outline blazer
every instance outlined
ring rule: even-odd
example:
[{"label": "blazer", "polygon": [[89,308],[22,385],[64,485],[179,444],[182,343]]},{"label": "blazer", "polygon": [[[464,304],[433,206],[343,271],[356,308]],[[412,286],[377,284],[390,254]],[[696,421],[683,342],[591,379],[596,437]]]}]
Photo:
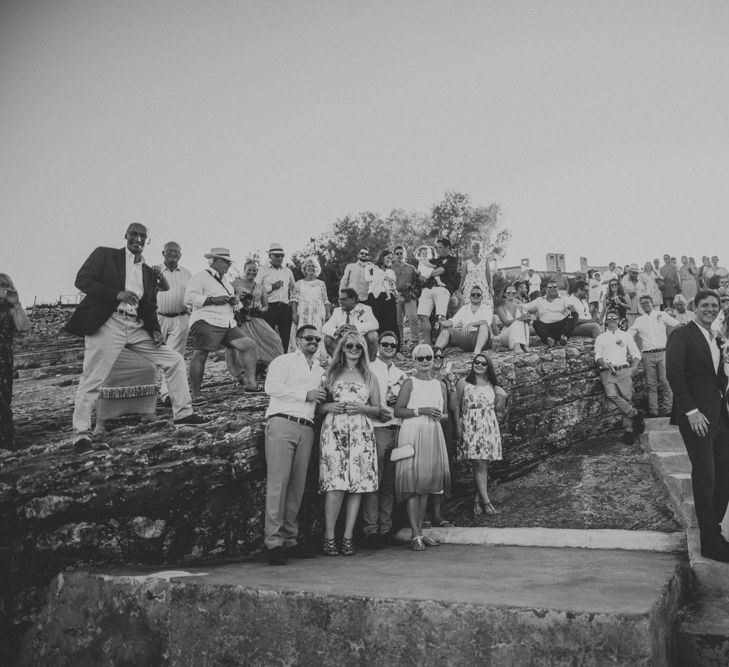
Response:
[{"label": "blazer", "polygon": [[[97,247],[83,264],[76,277],[75,286],[86,294],[72,315],[65,329],[70,333],[79,336],[91,335],[96,332],[121,305],[116,294],[125,290],[126,268],[126,248],[117,249],[104,247]],[[144,294],[137,307],[138,315],[148,333],[161,330],[156,314],[157,310],[156,298],[157,284],[155,274],[151,268],[143,264],[142,269]]]},{"label": "blazer", "polygon": [[724,404],[724,392],[726,385],[726,377],[720,360],[718,373],[714,368],[709,346],[703,334],[695,322],[690,322],[673,330],[668,337],[666,351],[666,374],[673,393],[673,404],[670,423],[676,425],[685,425],[689,422],[685,413],[698,408],[708,419],[711,425],[717,424]]}]

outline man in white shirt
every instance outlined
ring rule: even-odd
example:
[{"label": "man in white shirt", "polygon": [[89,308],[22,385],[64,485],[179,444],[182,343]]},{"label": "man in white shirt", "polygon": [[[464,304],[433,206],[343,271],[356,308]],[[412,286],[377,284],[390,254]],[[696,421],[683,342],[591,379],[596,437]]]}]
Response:
[{"label": "man in white shirt", "polygon": [[[634,322],[628,332],[634,336],[638,333],[648,397],[648,418],[669,415],[674,397],[666,376],[666,363],[665,352],[668,330],[681,324],[666,312],[656,309],[651,296],[645,293],[640,299],[640,306],[643,312]],[[660,408],[659,410],[659,387],[661,395]]]},{"label": "man in white shirt", "polygon": [[541,276],[531,268],[528,268],[528,274],[527,279],[529,287],[528,286],[530,300],[535,299],[541,295]]},{"label": "man in white shirt", "polygon": [[362,503],[363,529],[368,547],[374,549],[382,549],[392,538],[392,514],[394,502],[395,465],[390,459],[390,453],[397,443],[397,437],[402,420],[394,417],[393,408],[407,375],[393,363],[399,344],[397,334],[391,331],[386,331],[379,335],[379,346],[378,357],[370,363],[370,369],[377,379],[379,385],[381,405],[381,417],[373,420],[378,462],[378,491],[365,494]]},{"label": "man in white shirt", "polygon": [[295,288],[295,281],[291,269],[282,265],[285,254],[281,245],[277,243],[272,243],[268,251],[269,261],[268,265],[261,267],[258,274],[258,280],[266,291],[268,302],[268,310],[263,317],[273,329],[278,331],[282,344],[285,353],[289,348],[292,323],[291,298]]},{"label": "man in white shirt", "polygon": [[587,299],[588,291],[589,290],[587,282],[583,280],[576,280],[573,284],[572,289],[572,293],[564,300],[568,306],[572,306],[577,315],[577,321],[573,331],[573,335],[586,336],[596,339],[601,333],[601,329],[599,324],[592,315],[590,304]]},{"label": "man in white shirt", "polygon": [[369,294],[369,289],[374,273],[374,265],[370,260],[370,251],[366,248],[361,248],[358,253],[358,261],[346,265],[339,287],[340,290],[351,289],[356,290],[359,303],[367,302]]},{"label": "man in white shirt", "polygon": [[[168,284],[169,289],[165,291],[159,291],[157,297],[158,310],[157,314],[163,339],[167,345],[184,357],[187,338],[189,330],[189,314],[184,302],[186,288],[192,276],[191,271],[178,265],[181,257],[181,248],[178,243],[171,241],[165,244],[162,253],[164,260],[163,264],[153,267]],[[163,376],[161,381],[160,398],[165,405],[171,405],[166,381]]]},{"label": "man in white shirt", "polygon": [[470,303],[460,308],[450,320],[446,320],[441,323],[441,329],[435,344],[435,348],[443,350],[450,344],[468,352],[480,353],[483,349],[490,347],[490,331],[493,321],[493,308],[488,304],[482,304],[483,293],[480,287],[476,285],[470,291]]},{"label": "man in white shirt", "polygon": [[313,558],[314,553],[298,542],[298,515],[305,487],[306,476],[314,439],[314,417],[316,405],[326,400],[326,392],[321,383],[325,370],[314,361],[322,337],[313,325],[304,325],[296,331],[297,351],[276,357],[269,365],[265,383],[265,392],[271,397],[266,411],[265,448],[267,470],[264,533],[264,544],[268,552],[268,560],[271,565],[286,565],[288,558]]},{"label": "man in white shirt", "polygon": [[604,273],[603,271],[601,278],[601,282],[605,287],[604,291],[607,292],[607,287],[608,283],[612,280],[620,280],[620,277],[616,269],[617,267],[616,262],[609,262],[608,268]]},{"label": "man in white shirt", "polygon": [[353,328],[363,335],[368,346],[368,353],[370,361],[374,360],[377,350],[377,332],[379,324],[370,307],[358,302],[357,292],[351,288],[344,288],[339,295],[339,307],[335,308],[329,320],[323,325],[322,330],[326,350],[329,355],[333,355],[340,336],[345,329]]},{"label": "man in white shirt", "polygon": [[572,335],[577,321],[577,314],[573,306],[566,303],[565,299],[559,297],[557,283],[551,279],[547,283],[545,296],[537,298],[525,306],[528,311],[536,313],[538,318],[533,323],[533,328],[542,341],[550,347],[554,346],[557,341],[562,345],[566,344],[568,337]]},{"label": "man in white shirt", "polygon": [[254,341],[247,337],[237,325],[234,315],[234,307],[239,307],[240,303],[231,284],[225,275],[228,271],[232,263],[229,249],[218,247],[203,256],[209,260],[209,268],[193,276],[188,284],[185,296],[185,305],[193,311],[190,320],[190,332],[193,350],[189,371],[193,399],[194,403],[202,403],[201,388],[205,365],[209,352],[218,350],[221,346],[237,351],[238,363],[229,368],[232,374],[242,382],[245,393],[260,393],[263,389],[257,385],[256,374],[257,351]]}]

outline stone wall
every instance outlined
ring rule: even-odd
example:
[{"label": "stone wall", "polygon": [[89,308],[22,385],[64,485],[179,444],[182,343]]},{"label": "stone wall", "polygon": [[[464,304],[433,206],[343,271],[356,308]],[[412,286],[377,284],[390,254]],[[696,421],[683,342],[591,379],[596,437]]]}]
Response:
[{"label": "stone wall", "polygon": [[[221,367],[209,390],[213,398],[206,411],[214,420],[204,428],[172,428],[168,417],[146,425],[121,425],[86,455],[75,455],[70,443],[70,405],[73,389],[66,374],[59,380],[35,380],[47,395],[37,409],[41,421],[54,413],[64,424],[42,433],[26,418],[33,444],[18,451],[0,453],[0,572],[4,573],[0,601],[0,637],[10,638],[0,656],[8,655],[43,603],[46,585],[60,570],[97,564],[145,564],[186,563],[246,557],[261,548],[265,476],[263,448],[263,419],[266,397],[244,397],[225,378]],[[568,346],[521,355],[493,352],[497,372],[510,393],[509,411],[502,426],[504,437],[504,460],[492,470],[496,478],[519,475],[544,458],[575,443],[614,428],[619,421],[615,410],[608,410],[592,360],[592,341],[577,339]],[[302,513],[303,532],[319,533],[322,513],[321,501],[316,491],[316,463],[314,459]],[[470,362],[465,356],[448,351],[455,373],[464,374]]]}]

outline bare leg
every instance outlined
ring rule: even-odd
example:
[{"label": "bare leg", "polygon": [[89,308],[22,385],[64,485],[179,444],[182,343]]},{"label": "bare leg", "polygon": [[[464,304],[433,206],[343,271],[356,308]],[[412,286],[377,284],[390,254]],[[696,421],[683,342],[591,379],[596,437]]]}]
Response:
[{"label": "bare leg", "polygon": [[231,345],[239,355],[240,361],[245,373],[247,382],[249,387],[256,387],[256,373],[257,353],[254,341],[248,338],[244,338],[234,340]]},{"label": "bare leg", "polygon": [[358,493],[352,493],[348,495],[346,505],[345,528],[343,537],[349,539],[353,539],[353,532],[359,510],[362,494]]},{"label": "bare leg", "polygon": [[335,535],[335,528],[345,493],[344,491],[327,491],[325,495],[325,535],[325,539],[334,539]]},{"label": "bare leg", "polygon": [[425,343],[430,344],[431,340],[431,327],[429,317],[424,315],[418,315],[419,327],[419,343]]},{"label": "bare leg", "polygon": [[419,534],[422,535],[422,527],[427,507],[428,497],[427,493],[422,495],[418,496],[419,500],[419,513],[418,511],[419,518],[419,522],[418,526]]},{"label": "bare leg", "polygon": [[190,364],[189,373],[192,397],[200,397],[202,380],[203,380],[205,364],[208,356],[208,351],[204,350],[194,350],[193,353]]},{"label": "bare leg", "polygon": [[422,517],[420,511],[420,504],[419,502],[420,496],[414,495],[407,499],[406,503],[406,507],[408,519],[411,529],[411,540],[419,536],[421,532]]},{"label": "bare leg", "polygon": [[488,325],[483,324],[478,327],[476,340],[474,350],[474,354],[480,353],[488,341],[489,339],[490,331]]},{"label": "bare leg", "polygon": [[442,499],[442,494],[433,494],[432,496],[433,516],[432,523],[435,528],[445,521],[441,515]]},{"label": "bare leg", "polygon": [[488,494],[488,461],[484,460],[473,460],[472,465],[477,498],[480,498],[484,508],[487,513],[496,513],[490,501]]},{"label": "bare leg", "polygon": [[98,434],[97,435],[106,433],[106,427],[105,420],[97,418],[94,431],[94,434]]},{"label": "bare leg", "polygon": [[450,340],[450,333],[449,329],[441,329],[441,330],[435,342],[435,346],[442,350],[445,350]]}]

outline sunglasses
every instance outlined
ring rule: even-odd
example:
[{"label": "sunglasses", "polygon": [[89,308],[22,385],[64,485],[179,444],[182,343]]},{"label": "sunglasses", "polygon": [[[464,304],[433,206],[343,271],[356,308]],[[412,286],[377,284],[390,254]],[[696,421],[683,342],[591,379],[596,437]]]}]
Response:
[{"label": "sunglasses", "polygon": [[442,355],[434,355],[434,359],[437,360],[443,360],[444,356]]},{"label": "sunglasses", "polygon": [[480,293],[472,293],[470,294],[471,298],[481,298],[482,296],[482,294]]},{"label": "sunglasses", "polygon": [[606,321],[617,321],[619,318],[615,316],[607,316],[606,319]]},{"label": "sunglasses", "polygon": [[478,366],[481,367],[486,367],[488,366],[487,362],[483,361],[474,361],[473,364],[474,367]]},{"label": "sunglasses", "polygon": [[420,362],[427,361],[432,361],[434,356],[430,355],[425,355],[423,356],[417,356],[415,357],[416,361]]},{"label": "sunglasses", "polygon": [[321,342],[322,338],[320,337],[315,336],[311,335],[307,335],[309,336],[302,336],[301,338],[306,341],[309,342],[314,342],[318,343]]},{"label": "sunglasses", "polygon": [[363,346],[359,344],[353,343],[346,343],[344,346],[345,349],[350,351],[355,349],[359,351],[363,351]]},{"label": "sunglasses", "polygon": [[382,342],[381,341],[380,346],[384,348],[395,349],[397,348],[397,343]]}]

